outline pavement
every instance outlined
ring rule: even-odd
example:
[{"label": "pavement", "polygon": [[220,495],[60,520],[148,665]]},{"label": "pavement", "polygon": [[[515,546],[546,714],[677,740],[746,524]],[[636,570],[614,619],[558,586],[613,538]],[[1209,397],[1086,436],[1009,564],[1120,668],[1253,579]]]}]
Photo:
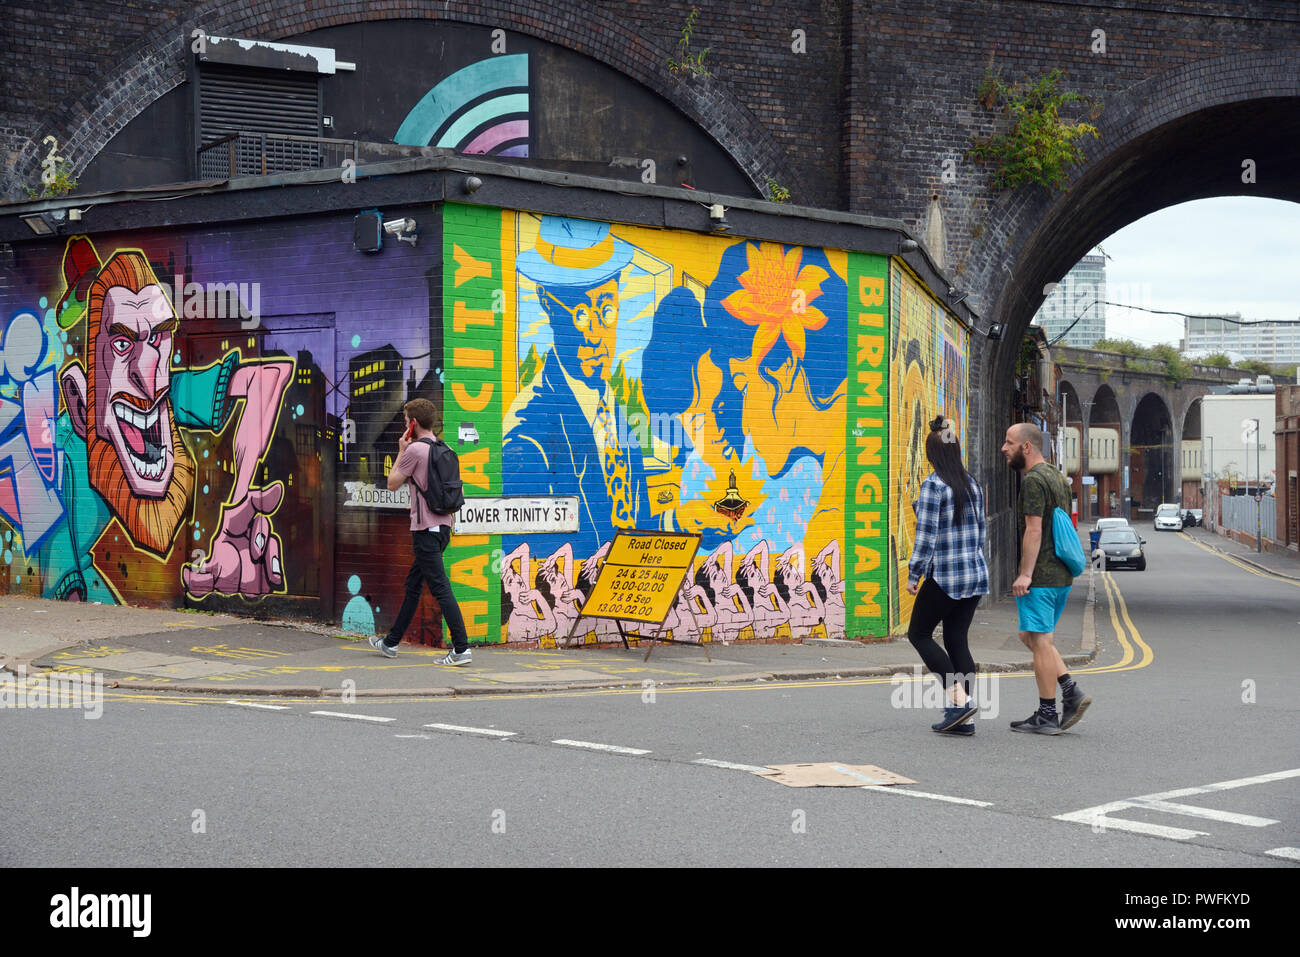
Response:
[{"label": "pavement", "polygon": [[[458,667],[435,664],[446,650],[403,642],[395,659],[384,658],[362,638],[321,623],[259,621],[189,610],[79,604],[12,595],[0,597],[0,668],[30,676],[43,671],[102,676],[106,686],[126,690],[241,696],[368,697],[512,694],[583,689],[682,685],[881,676],[920,667],[920,659],[905,637],[869,642],[814,639],[799,643],[666,644],[641,642],[640,646],[539,649],[473,646],[473,663]],[[1018,639],[1014,599],[983,602],[968,635],[979,670],[1007,672],[1032,669],[1031,655]],[[1055,637],[1068,666],[1087,664],[1096,654],[1094,580],[1087,572],[1077,582]]]},{"label": "pavement", "polygon": [[1246,545],[1224,536],[1219,535],[1204,527],[1184,528],[1184,533],[1194,541],[1204,545],[1220,553],[1238,560],[1261,571],[1300,581],[1300,553],[1288,551],[1284,552],[1268,551],[1257,552],[1254,544]]}]

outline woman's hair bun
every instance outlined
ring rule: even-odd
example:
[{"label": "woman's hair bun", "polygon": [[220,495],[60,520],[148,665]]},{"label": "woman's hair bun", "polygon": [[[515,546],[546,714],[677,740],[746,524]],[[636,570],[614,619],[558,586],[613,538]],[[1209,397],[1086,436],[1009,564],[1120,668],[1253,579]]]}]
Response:
[{"label": "woman's hair bun", "polygon": [[940,433],[942,442],[946,444],[952,444],[957,442],[957,438],[956,431],[951,420],[939,415],[929,425],[931,433]]}]

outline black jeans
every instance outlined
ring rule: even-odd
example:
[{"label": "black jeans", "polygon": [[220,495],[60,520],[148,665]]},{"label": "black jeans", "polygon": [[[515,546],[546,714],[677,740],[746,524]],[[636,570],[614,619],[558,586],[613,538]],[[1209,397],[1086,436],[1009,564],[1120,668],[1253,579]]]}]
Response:
[{"label": "black jeans", "polygon": [[443,562],[443,553],[450,542],[451,530],[449,526],[439,526],[429,530],[412,532],[414,559],[405,584],[405,597],[397,618],[385,639],[385,644],[393,646],[400,642],[419,604],[423,584],[427,582],[431,593],[438,603],[452,640],[454,651],[459,654],[467,650],[468,640],[461,612],[452,590]]},{"label": "black jeans", "polygon": [[[968,645],[968,631],[981,596],[958,599],[951,598],[931,579],[927,578],[921,587],[914,603],[907,636],[930,671],[942,677],[945,689],[951,688],[957,675],[962,676],[966,692],[970,696],[976,667]],[[943,625],[943,649],[933,640],[933,634],[940,621]]]}]

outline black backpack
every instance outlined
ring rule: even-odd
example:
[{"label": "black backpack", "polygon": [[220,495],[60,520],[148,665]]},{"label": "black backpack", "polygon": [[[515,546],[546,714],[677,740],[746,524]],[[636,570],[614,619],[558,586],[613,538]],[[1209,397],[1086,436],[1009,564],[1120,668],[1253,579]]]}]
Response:
[{"label": "black backpack", "polygon": [[465,503],[460,475],[458,455],[446,444],[438,439],[422,438],[418,440],[430,446],[426,479],[426,486],[422,493],[427,504],[432,511],[439,514],[452,514],[458,511]]}]

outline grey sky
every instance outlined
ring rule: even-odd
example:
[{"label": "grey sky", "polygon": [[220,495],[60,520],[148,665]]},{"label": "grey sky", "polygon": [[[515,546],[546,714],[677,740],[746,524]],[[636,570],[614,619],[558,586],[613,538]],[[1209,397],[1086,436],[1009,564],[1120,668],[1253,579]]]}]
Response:
[{"label": "grey sky", "polygon": [[[1241,314],[1243,319],[1300,319],[1300,204],[1247,197],[1221,197],[1185,203],[1153,213],[1121,229],[1100,244],[1111,258],[1106,261],[1108,301],[1202,314]],[[1183,334],[1183,319],[1176,316],[1162,316],[1110,306],[1107,317],[1107,337],[1132,339],[1143,344],[1166,343],[1177,345]]]}]

